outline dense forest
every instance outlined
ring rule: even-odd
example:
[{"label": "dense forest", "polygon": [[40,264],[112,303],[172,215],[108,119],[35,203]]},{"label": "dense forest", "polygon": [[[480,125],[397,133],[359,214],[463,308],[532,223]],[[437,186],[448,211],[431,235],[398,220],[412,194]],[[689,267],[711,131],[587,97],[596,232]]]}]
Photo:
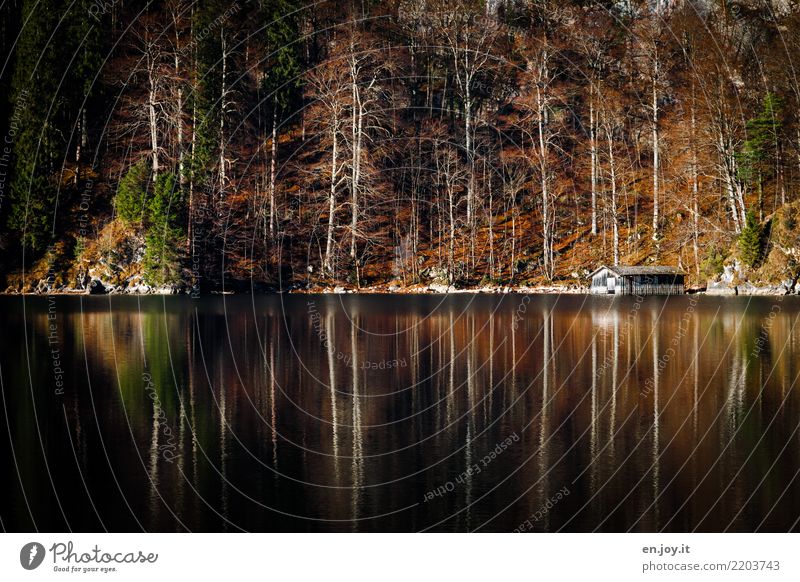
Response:
[{"label": "dense forest", "polygon": [[218,290],[393,286],[399,288],[436,282],[463,287],[580,283],[597,264],[668,264],[682,267],[699,286],[734,264],[737,276],[794,287],[800,273],[800,92],[795,65],[800,63],[800,7],[791,0],[319,0],[139,0],[10,0],[0,5],[0,136],[0,275],[8,291],[45,291],[88,288]]}]

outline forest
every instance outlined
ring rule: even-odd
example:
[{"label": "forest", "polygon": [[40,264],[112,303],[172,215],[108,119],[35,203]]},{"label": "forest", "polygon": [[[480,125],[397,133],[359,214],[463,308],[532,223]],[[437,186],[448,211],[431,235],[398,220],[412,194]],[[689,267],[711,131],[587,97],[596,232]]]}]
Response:
[{"label": "forest", "polygon": [[12,293],[88,290],[201,292],[347,288],[400,290],[434,282],[449,287],[586,285],[586,275],[600,264],[662,264],[682,267],[693,286],[703,287],[730,266],[740,279],[795,288],[800,272],[800,90],[794,63],[800,63],[800,6],[791,0],[228,0],[10,0],[0,6],[0,222],[0,288]]}]

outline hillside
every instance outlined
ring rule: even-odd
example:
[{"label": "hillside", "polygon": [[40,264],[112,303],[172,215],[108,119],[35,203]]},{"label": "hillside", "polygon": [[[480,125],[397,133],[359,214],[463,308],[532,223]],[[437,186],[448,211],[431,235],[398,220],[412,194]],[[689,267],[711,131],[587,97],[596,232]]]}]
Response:
[{"label": "hillside", "polygon": [[7,64],[0,74],[3,101],[0,131],[6,136],[0,180],[0,286],[8,292],[98,291],[189,292],[348,288],[399,289],[435,283],[455,287],[585,285],[585,275],[601,263],[676,265],[684,269],[695,288],[734,272],[737,280],[795,288],[799,273],[795,215],[800,167],[800,105],[791,67],[800,53],[800,9],[790,3],[684,1],[619,3],[539,0],[472,1],[402,0],[350,4],[273,0],[260,3],[180,0],[106,3],[25,0],[0,7],[0,39]]}]

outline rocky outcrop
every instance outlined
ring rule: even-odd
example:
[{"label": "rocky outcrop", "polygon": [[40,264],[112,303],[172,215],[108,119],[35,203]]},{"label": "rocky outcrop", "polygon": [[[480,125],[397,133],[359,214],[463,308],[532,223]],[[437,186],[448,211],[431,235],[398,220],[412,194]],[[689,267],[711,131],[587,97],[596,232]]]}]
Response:
[{"label": "rocky outcrop", "polygon": [[715,279],[707,282],[706,295],[730,296],[735,295],[764,295],[769,296],[793,294],[795,287],[791,280],[786,280],[778,284],[755,282],[749,280],[748,271],[737,259],[731,263],[724,265],[722,273]]},{"label": "rocky outcrop", "polygon": [[443,294],[452,293],[456,291],[455,287],[440,283],[431,283],[427,288],[429,292],[437,294]]},{"label": "rocky outcrop", "polygon": [[721,281],[709,281],[706,288],[706,295],[737,295],[737,291],[735,286],[729,283]]},{"label": "rocky outcrop", "polygon": [[737,286],[736,289],[738,295],[785,295],[788,290],[780,285],[767,285],[759,286],[749,282],[744,282]]},{"label": "rocky outcrop", "polygon": [[779,285],[757,285],[747,281],[742,282],[735,284],[722,281],[709,281],[705,292],[707,295],[726,296],[742,295],[753,296],[763,295],[764,296],[771,296],[793,294],[790,282],[784,282]]}]

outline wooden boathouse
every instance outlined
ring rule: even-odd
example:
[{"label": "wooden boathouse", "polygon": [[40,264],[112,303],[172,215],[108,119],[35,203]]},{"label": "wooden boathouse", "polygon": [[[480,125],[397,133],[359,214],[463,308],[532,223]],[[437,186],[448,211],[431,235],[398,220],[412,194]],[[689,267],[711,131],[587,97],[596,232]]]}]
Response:
[{"label": "wooden boathouse", "polygon": [[591,280],[590,293],[595,294],[638,295],[660,295],[685,294],[685,273],[680,269],[669,266],[604,266],[597,269],[589,276]]}]

